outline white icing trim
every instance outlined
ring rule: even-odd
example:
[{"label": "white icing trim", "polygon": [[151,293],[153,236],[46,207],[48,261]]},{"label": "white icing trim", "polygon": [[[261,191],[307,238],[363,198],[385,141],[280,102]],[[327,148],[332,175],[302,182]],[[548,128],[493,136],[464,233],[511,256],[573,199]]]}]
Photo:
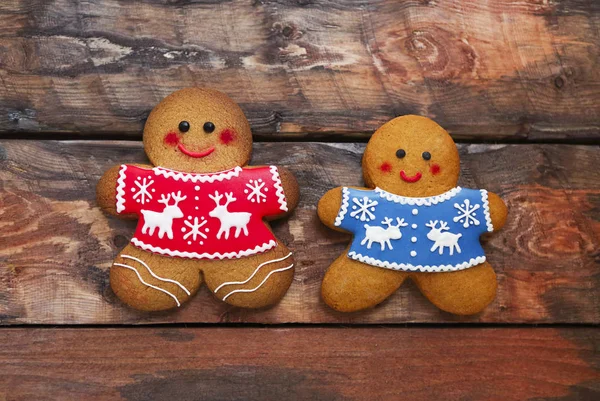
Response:
[{"label": "white icing trim", "polygon": [[176,251],[165,248],[156,247],[145,243],[134,237],[131,241],[134,245],[142,249],[153,252],[174,257],[180,257],[196,259],[230,259],[239,258],[263,252],[272,248],[277,244],[275,240],[271,240],[268,242],[246,250],[237,252],[219,253],[204,253],[200,254],[195,252],[186,252]]},{"label": "white icing trim", "polygon": [[186,290],[188,289],[176,280],[168,279],[159,276],[155,274],[145,262],[135,257],[128,255],[120,255],[120,257],[136,261],[144,266],[153,277],[161,281],[168,282],[172,283],[178,286],[183,290],[185,291],[188,296],[192,295],[191,294],[190,291]]},{"label": "white icing trim", "polygon": [[383,261],[351,251],[347,255],[355,260],[374,266],[396,270],[430,272],[442,272],[462,270],[485,262],[487,257],[483,256],[469,259],[469,261],[454,265],[440,265],[428,266],[407,264]]},{"label": "white icing trim", "polygon": [[125,209],[125,186],[126,186],[125,182],[126,176],[125,172],[128,166],[124,165],[121,165],[119,172],[119,177],[117,181],[116,199],[117,201],[116,205],[116,209],[117,213],[122,213]]},{"label": "white icing trim", "polygon": [[269,166],[270,171],[272,174],[272,178],[274,182],[274,186],[276,190],[276,194],[278,198],[278,201],[280,205],[280,210],[287,212],[288,210],[286,199],[278,170],[276,166]]},{"label": "white icing trim", "polygon": [[168,291],[156,286],[150,284],[144,281],[138,271],[133,267],[125,264],[117,263],[113,263],[113,265],[114,265],[126,268],[131,270],[135,272],[139,280],[145,285],[152,288],[162,292],[168,295],[174,299],[178,307],[182,306],[177,298],[177,297]]},{"label": "white icing trim", "polygon": [[260,269],[262,267],[268,264],[269,264],[282,261],[286,259],[292,255],[291,251],[287,256],[277,259],[270,260],[262,263],[257,267],[250,277],[243,281],[226,282],[218,286],[214,291],[214,293],[217,293],[222,287],[230,285],[241,285],[245,284],[251,280],[256,274]]},{"label": "white icing trim", "polygon": [[335,226],[339,226],[341,225],[347,211],[348,206],[349,202],[349,190],[347,187],[343,187],[342,190],[342,203],[339,211],[334,223]]},{"label": "white icing trim", "polygon": [[167,178],[172,178],[176,180],[180,180],[185,182],[190,181],[197,183],[206,183],[204,182],[212,183],[215,181],[219,181],[228,180],[239,175],[243,168],[238,166],[231,169],[214,173],[184,173],[161,167],[155,167],[152,169],[156,175],[161,175]]},{"label": "white icing trim", "polygon": [[270,272],[269,273],[258,286],[252,289],[242,289],[234,290],[227,294],[222,300],[224,301],[230,296],[236,293],[247,293],[256,291],[259,288],[266,282],[271,275],[275,273],[280,272],[291,269],[294,265],[295,264],[291,264],[291,265],[284,268],[277,269]]},{"label": "white icing trim", "polygon": [[490,214],[488,195],[488,194],[487,190],[481,189],[480,191],[481,193],[483,205],[483,209],[487,227],[487,231],[490,232],[494,231],[493,225]]},{"label": "white icing trim", "polygon": [[428,197],[407,197],[393,194],[386,191],[378,187],[375,188],[375,192],[379,193],[379,196],[383,198],[396,203],[412,205],[424,206],[428,206],[443,202],[450,199],[455,196],[460,192],[462,188],[458,186],[442,194],[434,196]]}]

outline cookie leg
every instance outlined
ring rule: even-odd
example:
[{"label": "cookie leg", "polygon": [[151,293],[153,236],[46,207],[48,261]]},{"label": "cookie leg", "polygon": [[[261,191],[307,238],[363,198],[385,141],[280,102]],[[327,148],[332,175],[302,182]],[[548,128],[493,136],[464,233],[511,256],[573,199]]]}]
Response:
[{"label": "cookie leg", "polygon": [[288,248],[279,242],[277,247],[266,252],[238,259],[234,259],[202,262],[201,269],[204,275],[207,286],[216,297],[231,305],[248,308],[261,308],[274,304],[284,296],[293,279],[295,262],[292,254]]},{"label": "cookie leg", "polygon": [[138,310],[151,311],[166,310],[180,306],[196,293],[201,283],[201,278],[193,260],[166,257],[146,252],[130,244],[122,250],[113,263],[110,270],[110,283],[114,293],[126,304]]},{"label": "cookie leg", "polygon": [[321,290],[324,301],[335,310],[346,312],[356,311],[375,306],[383,301],[400,287],[409,274],[405,272],[401,272],[388,269],[371,266],[349,258],[344,253],[334,261],[327,271],[323,280]]},{"label": "cookie leg", "polygon": [[462,271],[438,273],[415,273],[412,277],[423,294],[434,304],[439,308],[450,313],[460,315],[471,315],[482,311],[495,297],[497,285],[496,274],[491,266],[486,262]]}]

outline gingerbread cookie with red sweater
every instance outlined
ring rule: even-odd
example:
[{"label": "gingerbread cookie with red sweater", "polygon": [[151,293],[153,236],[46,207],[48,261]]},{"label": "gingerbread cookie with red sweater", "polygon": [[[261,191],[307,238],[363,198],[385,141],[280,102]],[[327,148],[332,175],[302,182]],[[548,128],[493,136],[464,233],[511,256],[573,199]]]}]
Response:
[{"label": "gingerbread cookie with red sweater", "polygon": [[479,240],[481,235],[499,230],[506,222],[507,208],[499,196],[483,189],[468,189],[457,186],[460,168],[459,154],[451,137],[443,128],[428,118],[417,116],[403,116],[390,121],[378,129],[367,144],[362,163],[366,188],[343,187],[332,189],[323,196],[318,205],[318,214],[323,223],[332,229],[353,234],[353,240],[345,252],[335,260],[326,273],[322,285],[322,296],[327,304],[338,311],[356,311],[374,306],[386,299],[408,278],[414,280],[423,294],[440,309],[459,315],[467,315],[480,312],[494,299],[497,285],[494,271],[487,261]]},{"label": "gingerbread cookie with red sweater", "polygon": [[252,137],[249,124],[240,107],[223,93],[211,89],[189,88],[172,93],[153,109],[145,125],[143,137],[144,149],[152,165],[123,164],[113,167],[104,174],[97,186],[97,199],[100,206],[110,214],[139,221],[131,242],[117,256],[110,270],[110,282],[115,295],[133,308],[149,311],[159,311],[181,306],[205,283],[216,297],[232,305],[250,308],[258,308],[270,305],[282,298],[292,281],[294,270],[294,259],[290,250],[274,236],[267,221],[284,217],[296,207],[300,194],[294,177],[287,169],[275,166],[248,166],[252,149]]}]

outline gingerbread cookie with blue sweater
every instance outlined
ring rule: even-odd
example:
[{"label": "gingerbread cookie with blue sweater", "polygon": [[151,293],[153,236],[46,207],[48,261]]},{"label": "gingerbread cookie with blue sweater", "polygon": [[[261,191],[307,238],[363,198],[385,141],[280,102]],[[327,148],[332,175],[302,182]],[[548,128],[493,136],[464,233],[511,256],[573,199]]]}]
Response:
[{"label": "gingerbread cookie with blue sweater", "polygon": [[507,209],[503,201],[495,194],[482,189],[470,189],[457,186],[460,168],[459,153],[450,135],[434,121],[421,116],[403,116],[390,121],[377,130],[368,143],[363,158],[363,174],[367,188],[342,187],[333,189],[325,194],[318,204],[318,214],[323,223],[334,230],[351,233],[353,237],[349,247],[329,268],[322,283],[322,296],[327,304],[338,311],[356,311],[374,306],[386,299],[408,278],[414,280],[423,294],[440,309],[459,315],[475,314],[484,309],[495,297],[497,283],[495,274],[480,243],[480,235],[499,230],[506,223]]}]

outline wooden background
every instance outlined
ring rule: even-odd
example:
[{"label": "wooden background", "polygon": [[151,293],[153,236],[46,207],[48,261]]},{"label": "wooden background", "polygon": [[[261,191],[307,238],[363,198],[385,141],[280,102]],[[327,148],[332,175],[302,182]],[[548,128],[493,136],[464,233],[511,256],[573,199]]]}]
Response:
[{"label": "wooden background", "polygon": [[[69,399],[369,400],[539,399],[600,400],[600,147],[600,2],[592,0],[403,1],[319,0],[276,1],[116,0],[5,0],[0,3],[0,326],[0,400]],[[131,237],[136,224],[104,216],[94,203],[95,183],[109,165],[146,160],[139,140],[147,113],[160,99],[176,89],[196,85],[221,89],[239,102],[250,119],[256,140],[253,163],[277,163],[291,168],[301,184],[301,204],[292,216],[273,225],[276,233],[297,255],[296,277],[287,295],[277,306],[263,311],[246,311],[219,303],[205,288],[189,303],[173,313],[144,314],[125,308],[110,290],[107,271],[113,258]],[[499,277],[498,297],[481,315],[460,318],[436,310],[410,282],[374,310],[351,314],[334,313],[319,298],[319,284],[329,263],[342,251],[349,238],[322,227],[316,216],[316,200],[332,186],[361,184],[360,159],[366,139],[381,123],[409,112],[429,116],[448,129],[460,145],[463,185],[495,191],[508,203],[510,214],[505,230],[483,241],[486,252]]]}]

